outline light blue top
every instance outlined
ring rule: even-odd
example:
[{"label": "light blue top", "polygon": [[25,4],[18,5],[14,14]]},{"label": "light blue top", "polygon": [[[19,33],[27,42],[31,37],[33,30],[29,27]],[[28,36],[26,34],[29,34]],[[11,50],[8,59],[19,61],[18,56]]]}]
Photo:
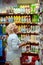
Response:
[{"label": "light blue top", "polygon": [[15,34],[10,34],[7,40],[7,44],[8,44],[6,48],[7,52],[6,57],[6,61],[11,61],[15,59],[16,58],[21,56],[21,48],[19,48],[19,44],[21,43],[19,39],[18,40],[18,36],[14,33]]}]

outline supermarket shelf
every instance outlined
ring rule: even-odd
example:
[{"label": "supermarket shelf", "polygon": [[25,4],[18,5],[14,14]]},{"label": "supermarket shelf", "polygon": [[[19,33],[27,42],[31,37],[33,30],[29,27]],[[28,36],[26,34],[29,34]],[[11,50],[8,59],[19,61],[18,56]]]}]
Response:
[{"label": "supermarket shelf", "polygon": [[30,53],[22,53],[22,56],[38,56],[38,54],[34,53],[30,52],[32,53],[28,52]]},{"label": "supermarket shelf", "polygon": [[39,44],[39,42],[33,42],[29,41],[29,42],[26,43],[28,44],[38,46]]},{"label": "supermarket shelf", "polygon": [[8,22],[0,22],[0,24],[4,24],[8,25],[10,23]]},{"label": "supermarket shelf", "polygon": [[[17,35],[39,35],[39,33],[26,33],[18,32]],[[2,35],[6,35],[6,33],[4,34],[0,34]]]},{"label": "supermarket shelf", "polygon": [[34,35],[39,35],[39,33],[31,33],[33,32],[27,33],[19,32],[17,34],[27,35],[25,34]]},{"label": "supermarket shelf", "polygon": [[[29,23],[25,22],[27,23],[16,23],[16,25],[31,25],[35,26],[36,25],[40,25],[36,23]],[[6,24],[7,25],[11,23],[7,22],[0,22],[0,24]]]},{"label": "supermarket shelf", "polygon": [[19,14],[11,13],[0,13],[0,16],[15,16],[13,15],[17,16],[15,15],[20,16],[18,15],[22,16],[26,16],[33,15],[38,15],[38,13],[30,14],[32,13],[28,14],[25,13],[23,14],[17,13]]},{"label": "supermarket shelf", "polygon": [[35,23],[29,23],[25,22],[27,23],[15,23],[18,25],[35,25],[33,26],[38,25],[40,24]]},{"label": "supermarket shelf", "polygon": [[34,15],[38,15],[43,13],[43,12],[38,13],[40,14],[36,13],[30,14],[32,13],[28,14],[25,13],[23,14],[17,13],[19,14],[11,13],[0,13],[0,16],[27,16],[32,15],[30,16]]},{"label": "supermarket shelf", "polygon": [[0,13],[0,16],[13,16],[13,13]]},{"label": "supermarket shelf", "polygon": [[21,48],[23,46],[30,45],[39,46],[39,43],[37,42],[38,43],[34,42],[28,42],[25,44],[21,45]]},{"label": "supermarket shelf", "polygon": [[22,63],[22,65],[31,65],[31,63]]}]

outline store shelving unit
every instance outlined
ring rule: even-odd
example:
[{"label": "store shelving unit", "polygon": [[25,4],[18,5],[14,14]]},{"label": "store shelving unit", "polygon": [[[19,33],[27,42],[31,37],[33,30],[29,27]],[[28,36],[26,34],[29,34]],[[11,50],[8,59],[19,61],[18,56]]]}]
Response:
[{"label": "store shelving unit", "polygon": [[[32,15],[30,16],[34,15],[38,15],[36,14],[19,14],[9,13],[11,14],[5,13],[0,13],[0,17],[5,16],[3,17],[8,16],[27,16]],[[17,23],[15,24],[19,26],[20,25],[24,25],[37,26],[41,26],[39,24],[35,23],[23,23],[19,22],[21,23]],[[18,34],[22,35],[20,34],[24,35],[28,35],[26,34],[33,35],[39,35],[39,33],[35,32],[32,33],[32,32],[27,33],[19,32],[16,34],[20,35]],[[34,56],[38,56],[38,54],[32,53],[22,53],[22,55],[27,55]],[[31,42],[26,43],[28,44],[38,46],[39,46],[39,43]],[[8,25],[10,23],[6,21],[7,22],[0,22],[0,26],[2,24]],[[24,65],[31,65],[31,62],[30,64],[26,63],[21,64]]]},{"label": "store shelving unit", "polygon": [[[16,25],[31,25],[35,26],[36,25],[40,25],[36,23],[23,23],[19,22],[21,23],[16,23]],[[7,25],[11,23],[7,22],[0,22],[0,24],[6,24]]]},{"label": "store shelving unit", "polygon": [[33,35],[39,35],[39,33],[33,33],[35,32],[31,33],[32,32],[28,33],[18,32],[17,34],[27,35],[25,34]]},{"label": "store shelving unit", "polygon": [[27,43],[22,45],[23,46],[29,45],[32,46],[30,45],[39,46],[39,42],[35,43],[37,42],[33,42],[29,41]]},{"label": "store shelving unit", "polygon": [[19,14],[11,13],[0,13],[0,16],[17,16],[15,15],[20,16],[18,15],[22,16],[26,16],[33,15],[42,14],[43,12],[38,12],[40,13],[34,13],[30,14],[32,13],[28,14],[26,13],[22,14],[18,13]]}]

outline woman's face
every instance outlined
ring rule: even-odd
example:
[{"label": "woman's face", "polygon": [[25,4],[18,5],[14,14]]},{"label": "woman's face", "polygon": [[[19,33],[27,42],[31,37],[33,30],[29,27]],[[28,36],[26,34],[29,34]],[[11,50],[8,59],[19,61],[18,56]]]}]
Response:
[{"label": "woman's face", "polygon": [[18,28],[17,25],[14,25],[14,32],[18,33],[16,32],[18,32]]},{"label": "woman's face", "polygon": [[6,32],[9,34],[13,33],[17,33],[18,32],[18,28],[16,24],[12,23],[8,25],[6,29]]}]

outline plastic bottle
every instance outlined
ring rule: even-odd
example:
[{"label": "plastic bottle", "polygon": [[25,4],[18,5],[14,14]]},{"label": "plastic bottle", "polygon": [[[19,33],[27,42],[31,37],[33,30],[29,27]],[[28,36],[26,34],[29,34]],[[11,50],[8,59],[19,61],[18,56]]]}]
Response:
[{"label": "plastic bottle", "polygon": [[35,65],[39,65],[38,59],[37,61],[36,59]]},{"label": "plastic bottle", "polygon": [[26,22],[26,16],[22,17],[24,18],[23,22]]},{"label": "plastic bottle", "polygon": [[39,21],[39,15],[33,15],[32,18],[32,22],[34,23],[38,23]]},{"label": "plastic bottle", "polygon": [[31,22],[31,16],[29,14],[29,21],[27,22]]},{"label": "plastic bottle", "polygon": [[13,16],[12,15],[10,21],[11,19],[11,23],[14,22]]},{"label": "plastic bottle", "polygon": [[29,22],[28,16],[26,16],[26,22]]},{"label": "plastic bottle", "polygon": [[6,25],[4,23],[3,27],[2,31],[3,29],[3,34],[7,33],[6,32]]},{"label": "plastic bottle", "polygon": [[32,14],[35,13],[35,8],[36,8],[35,4],[31,4],[31,12]]},{"label": "plastic bottle", "polygon": [[6,18],[6,22],[8,22],[8,16],[4,17]]},{"label": "plastic bottle", "polygon": [[11,22],[11,17],[9,16],[8,18],[8,22]]},{"label": "plastic bottle", "polygon": [[18,16],[15,17],[16,23],[18,23]]},{"label": "plastic bottle", "polygon": [[16,16],[14,16],[14,21],[16,24]]},{"label": "plastic bottle", "polygon": [[1,18],[1,22],[4,22],[4,18],[2,16]]},{"label": "plastic bottle", "polygon": [[4,22],[6,22],[6,18],[4,16]]},{"label": "plastic bottle", "polygon": [[24,16],[21,16],[21,22],[24,22]]},{"label": "plastic bottle", "polygon": [[0,35],[3,34],[2,31],[2,25],[0,25]]},{"label": "plastic bottle", "polygon": [[35,36],[33,35],[31,35],[31,42],[34,42],[35,40]]},{"label": "plastic bottle", "polygon": [[19,16],[17,16],[17,23],[19,23]]}]

